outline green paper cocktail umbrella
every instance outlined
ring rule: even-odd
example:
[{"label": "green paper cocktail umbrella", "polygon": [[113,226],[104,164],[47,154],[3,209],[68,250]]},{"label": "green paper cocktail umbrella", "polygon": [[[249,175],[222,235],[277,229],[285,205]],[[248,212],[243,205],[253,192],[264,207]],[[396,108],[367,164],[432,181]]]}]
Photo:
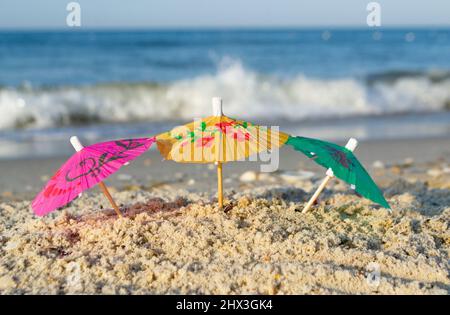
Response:
[{"label": "green paper cocktail umbrella", "polygon": [[350,139],[349,143],[344,147],[338,145],[333,143],[311,138],[301,137],[290,137],[285,144],[291,145],[294,149],[303,153],[320,165],[328,169],[327,176],[321,184],[313,196],[305,207],[303,212],[306,212],[324,188],[328,181],[334,176],[350,184],[358,194],[390,210],[390,206],[379,189],[370,176],[352,152],[358,143],[355,139]]}]

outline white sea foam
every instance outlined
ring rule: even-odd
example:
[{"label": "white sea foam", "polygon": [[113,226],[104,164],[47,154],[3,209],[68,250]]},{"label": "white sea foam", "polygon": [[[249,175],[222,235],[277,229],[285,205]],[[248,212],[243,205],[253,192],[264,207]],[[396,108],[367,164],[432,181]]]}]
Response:
[{"label": "white sea foam", "polygon": [[271,76],[264,76],[244,68],[240,62],[228,62],[218,68],[217,74],[200,76],[163,85],[149,83],[135,84],[123,83],[75,87],[34,88],[30,87],[0,89],[0,129],[32,127],[42,128],[56,126],[97,122],[156,121],[176,119],[190,120],[194,117],[203,117],[211,114],[210,100],[214,96],[221,96],[224,100],[224,112],[229,116],[252,119],[283,119],[296,120],[325,117],[360,115],[387,114],[406,112],[435,111],[448,109],[450,102],[450,78],[446,76],[437,81],[427,74],[410,76],[404,75],[388,80],[381,78],[371,82],[352,78],[334,79],[317,79],[300,75],[287,79],[282,79]]}]

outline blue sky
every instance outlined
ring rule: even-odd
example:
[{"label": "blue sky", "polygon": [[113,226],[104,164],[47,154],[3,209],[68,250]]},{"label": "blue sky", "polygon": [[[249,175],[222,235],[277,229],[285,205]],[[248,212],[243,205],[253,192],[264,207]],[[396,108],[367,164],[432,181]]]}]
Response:
[{"label": "blue sky", "polygon": [[[206,27],[279,27],[366,26],[366,6],[370,0],[226,0],[78,0],[82,9],[82,27],[89,28],[178,28],[187,27],[191,28]],[[66,6],[71,0],[0,0],[0,28],[66,28]],[[450,0],[379,0],[382,9],[381,26],[450,26]]]}]

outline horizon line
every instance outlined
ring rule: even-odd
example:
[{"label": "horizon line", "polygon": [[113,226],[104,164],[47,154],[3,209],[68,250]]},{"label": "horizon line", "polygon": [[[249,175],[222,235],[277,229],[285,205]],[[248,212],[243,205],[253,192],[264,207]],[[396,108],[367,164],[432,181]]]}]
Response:
[{"label": "horizon line", "polygon": [[392,25],[372,27],[365,25],[352,25],[297,25],[264,26],[260,26],[256,25],[252,26],[172,26],[89,26],[85,27],[51,26],[42,26],[32,27],[28,26],[20,27],[0,27],[0,31],[66,31],[70,32],[79,31],[198,31],[209,31],[232,30],[230,31],[239,30],[334,30],[341,30],[348,29],[373,31],[403,29],[430,29],[434,28],[445,29],[450,29],[450,24],[424,24],[416,25],[412,24]]}]

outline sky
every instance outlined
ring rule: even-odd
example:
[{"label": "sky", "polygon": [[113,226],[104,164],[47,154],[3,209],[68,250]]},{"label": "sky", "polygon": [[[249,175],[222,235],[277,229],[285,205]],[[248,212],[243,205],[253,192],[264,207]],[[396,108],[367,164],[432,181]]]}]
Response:
[{"label": "sky", "polygon": [[[81,7],[81,28],[219,28],[260,27],[279,27],[366,26],[367,11],[366,6],[371,0],[219,0],[77,0]],[[66,5],[72,0],[0,0],[0,29],[67,29],[66,20]],[[377,0],[381,7],[381,27],[412,26],[450,26],[450,0]]]}]

